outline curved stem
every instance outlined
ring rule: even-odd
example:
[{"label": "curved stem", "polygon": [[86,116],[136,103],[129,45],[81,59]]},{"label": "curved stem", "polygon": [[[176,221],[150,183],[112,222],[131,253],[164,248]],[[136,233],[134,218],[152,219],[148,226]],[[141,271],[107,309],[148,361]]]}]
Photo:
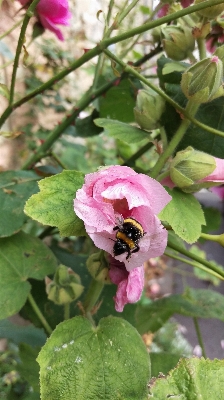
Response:
[{"label": "curved stem", "polygon": [[200,329],[198,321],[198,318],[194,317],[193,316],[193,320],[197,336],[198,342],[200,346],[202,351],[202,355],[205,359],[207,358],[204,345]]},{"label": "curved stem", "polygon": [[49,335],[52,333],[52,329],[43,315],[36,302],[30,292],[28,295],[28,300],[30,303],[32,308],[42,324],[46,331]]},{"label": "curved stem", "polygon": [[216,272],[210,269],[209,268],[202,265],[197,262],[193,261],[190,261],[173,253],[170,253],[166,251],[165,250],[164,254],[169,257],[176,260],[180,261],[193,267],[200,269],[205,272],[210,273],[208,274],[212,275],[221,280],[224,280],[224,278],[219,274]]},{"label": "curved stem", "polygon": [[70,318],[70,303],[68,303],[64,305],[64,320],[66,320]]},{"label": "curved stem", "polygon": [[9,105],[12,105],[14,99],[14,95],[16,78],[17,70],[19,62],[20,55],[22,48],[23,45],[25,41],[25,35],[27,27],[31,18],[34,14],[34,11],[36,7],[40,0],[33,0],[26,12],[21,29],[20,35],[18,40],[15,58],[13,68],[11,83],[9,99]]},{"label": "curved stem", "polygon": [[[190,120],[185,118],[186,119],[183,119],[179,127],[173,137],[169,143],[169,144],[156,163],[152,169],[150,175],[153,178],[157,178],[157,177],[165,164],[176,148],[184,136],[191,122]],[[195,115],[196,112],[199,107],[199,105],[194,103],[189,100],[186,107],[186,113],[189,113]]]},{"label": "curved stem", "polygon": [[134,162],[139,158],[147,151],[153,146],[153,144],[152,142],[148,142],[143,146],[134,154],[122,164],[120,165],[125,166],[129,166],[133,165]]},{"label": "curved stem", "polygon": [[179,252],[179,253],[184,255],[193,260],[205,266],[210,270],[213,271],[219,275],[220,279],[223,279],[224,277],[224,271],[210,262],[196,255],[185,249],[177,244],[171,243],[169,239],[168,240],[168,247]]},{"label": "curved stem", "polygon": [[95,280],[96,279],[92,279],[92,280],[87,293],[85,299],[83,303],[83,307],[86,313],[90,312],[95,305],[104,287],[104,284]]}]

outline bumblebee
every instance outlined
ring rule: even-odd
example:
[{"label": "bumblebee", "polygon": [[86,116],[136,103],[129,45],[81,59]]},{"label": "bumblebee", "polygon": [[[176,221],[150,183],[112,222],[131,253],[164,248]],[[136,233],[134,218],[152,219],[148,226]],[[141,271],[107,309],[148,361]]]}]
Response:
[{"label": "bumblebee", "polygon": [[114,242],[113,253],[115,257],[122,254],[127,253],[126,260],[131,257],[131,254],[139,251],[140,249],[138,244],[140,239],[144,236],[146,232],[145,233],[142,226],[136,219],[129,217],[124,219],[121,223],[113,228],[113,230],[117,230],[115,244]]}]

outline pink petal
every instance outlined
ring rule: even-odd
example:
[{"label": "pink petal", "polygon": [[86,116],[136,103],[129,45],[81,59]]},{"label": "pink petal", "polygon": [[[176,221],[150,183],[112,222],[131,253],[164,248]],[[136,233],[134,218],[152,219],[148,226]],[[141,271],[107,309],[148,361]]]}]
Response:
[{"label": "pink petal", "polygon": [[215,158],[216,166],[215,170],[208,176],[201,181],[209,181],[220,182],[224,182],[224,159]]}]

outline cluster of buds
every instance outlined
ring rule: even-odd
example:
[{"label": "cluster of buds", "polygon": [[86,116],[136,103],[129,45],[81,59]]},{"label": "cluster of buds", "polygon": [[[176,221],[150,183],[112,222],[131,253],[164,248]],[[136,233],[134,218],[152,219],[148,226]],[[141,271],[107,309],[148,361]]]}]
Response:
[{"label": "cluster of buds", "polygon": [[58,305],[63,305],[68,304],[72,302],[78,298],[82,293],[84,288],[81,284],[81,281],[79,275],[75,273],[72,269],[67,267],[64,265],[60,264],[57,269],[55,274],[53,280],[47,277],[45,279],[46,287],[46,291],[48,295],[48,299],[52,301]]}]

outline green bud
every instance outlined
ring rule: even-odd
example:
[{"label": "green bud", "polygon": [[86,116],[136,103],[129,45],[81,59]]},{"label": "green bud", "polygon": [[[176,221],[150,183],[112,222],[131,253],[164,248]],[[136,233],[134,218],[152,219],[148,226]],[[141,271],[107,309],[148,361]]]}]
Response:
[{"label": "green bud", "polygon": [[197,182],[201,180],[209,175],[214,171],[216,167],[216,163],[214,157],[210,155],[200,151],[198,151],[189,146],[185,150],[178,152],[172,161],[170,167],[170,177],[174,184],[178,187],[187,192],[193,192],[198,190],[202,187],[207,187],[211,183],[205,182],[199,183]]},{"label": "green bud", "polygon": [[219,47],[218,47],[214,53],[213,56],[216,56],[222,61],[223,67],[224,70],[224,45],[223,45]]},{"label": "green bud", "polygon": [[162,39],[163,47],[168,57],[176,61],[180,61],[186,59],[190,53],[194,50],[195,42],[192,32],[190,28],[186,26],[167,26],[161,29],[162,35]]},{"label": "green bud", "polygon": [[136,103],[136,107],[134,109],[135,121],[139,124],[142,129],[151,130],[160,127],[160,119],[163,112],[165,108],[165,102],[163,98],[151,89],[147,90],[143,89],[138,91]]},{"label": "green bud", "polygon": [[75,273],[72,269],[60,264],[55,273],[53,280],[49,279],[48,276],[45,280],[46,286],[46,291],[48,295],[48,299],[52,301],[58,305],[62,305],[70,303],[78,298],[82,293],[84,288],[81,284],[81,281],[79,275]]},{"label": "green bud", "polygon": [[91,255],[90,255],[86,262],[87,268],[90,274],[95,280],[104,284],[110,284],[111,282],[109,275],[108,263],[105,257],[104,251],[100,251]]},{"label": "green bud", "polygon": [[183,92],[188,99],[193,99],[197,104],[205,103],[211,101],[216,98],[224,95],[224,90],[222,84],[223,72],[223,68],[222,61],[216,56],[212,56],[214,57],[204,59],[198,62],[192,66],[187,69],[182,75],[181,86]]},{"label": "green bud", "polygon": [[[213,19],[217,17],[219,15],[224,11],[224,4],[218,4],[220,5],[211,6],[198,11],[197,13],[200,15],[209,19]],[[203,2],[206,0],[195,0],[194,4],[198,4]]]}]

